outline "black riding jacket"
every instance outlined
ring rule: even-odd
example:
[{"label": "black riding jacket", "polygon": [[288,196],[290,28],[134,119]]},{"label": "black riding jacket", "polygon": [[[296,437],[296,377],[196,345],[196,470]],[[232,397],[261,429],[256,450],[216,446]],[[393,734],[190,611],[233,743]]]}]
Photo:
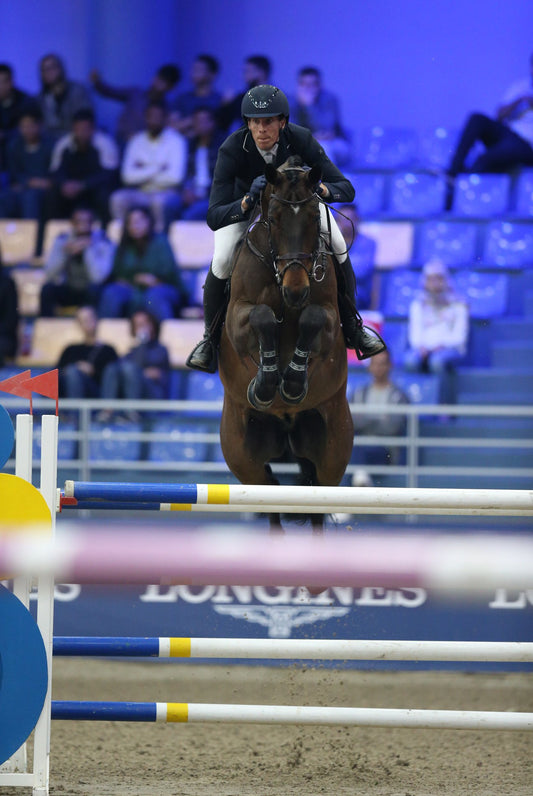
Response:
[{"label": "black riding jacket", "polygon": [[[212,231],[237,222],[249,219],[253,208],[243,213],[241,207],[241,199],[249,191],[251,184],[256,177],[264,173],[265,162],[256,145],[248,128],[244,126],[229,136],[219,148],[210,195],[207,222]],[[277,168],[291,156],[299,155],[307,166],[319,165],[322,170],[322,181],[330,191],[327,202],[353,202],[355,191],[351,183],[329,159],[321,146],[308,129],[289,122],[280,132],[278,148],[274,164]]]}]

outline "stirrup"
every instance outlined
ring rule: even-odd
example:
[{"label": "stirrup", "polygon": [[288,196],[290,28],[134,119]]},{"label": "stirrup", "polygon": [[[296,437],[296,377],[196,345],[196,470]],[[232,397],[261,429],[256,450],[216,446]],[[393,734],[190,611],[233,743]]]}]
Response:
[{"label": "stirrup", "polygon": [[217,349],[210,335],[205,335],[203,339],[196,345],[186,361],[186,366],[190,368],[214,374],[217,370]]},{"label": "stirrup", "polygon": [[377,331],[370,327],[362,325],[358,329],[353,339],[354,345],[347,346],[354,349],[357,357],[361,361],[374,356],[386,350],[387,348],[386,344]]}]

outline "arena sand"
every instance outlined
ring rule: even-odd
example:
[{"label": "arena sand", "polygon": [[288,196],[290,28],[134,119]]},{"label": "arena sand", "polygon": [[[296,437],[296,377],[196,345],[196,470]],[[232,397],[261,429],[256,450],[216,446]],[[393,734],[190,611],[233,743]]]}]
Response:
[{"label": "arena sand", "polygon": [[[533,796],[533,733],[511,732],[240,725],[182,725],[53,721],[51,744],[51,794],[62,796],[310,796],[317,794],[364,796]],[[53,695],[54,699],[217,702],[489,710],[533,711],[533,678],[527,673],[480,674],[429,671],[373,672],[311,668],[280,668],[125,662],[60,658],[54,662]],[[1,796],[22,796],[26,789],[0,788]]]}]

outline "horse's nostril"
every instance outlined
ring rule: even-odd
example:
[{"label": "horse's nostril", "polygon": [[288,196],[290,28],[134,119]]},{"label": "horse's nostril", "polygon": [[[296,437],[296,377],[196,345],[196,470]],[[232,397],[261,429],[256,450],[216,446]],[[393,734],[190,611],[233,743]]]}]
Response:
[{"label": "horse's nostril", "polygon": [[282,293],[285,304],[289,307],[298,308],[303,306],[308,301],[309,295],[309,287],[303,287],[299,289],[292,289],[284,286]]}]

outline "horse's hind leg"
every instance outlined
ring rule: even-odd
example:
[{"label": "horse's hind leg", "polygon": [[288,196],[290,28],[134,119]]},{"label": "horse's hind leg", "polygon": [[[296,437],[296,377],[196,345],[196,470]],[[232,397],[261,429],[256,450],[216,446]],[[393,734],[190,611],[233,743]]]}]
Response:
[{"label": "horse's hind leg", "polygon": [[326,324],[327,316],[325,309],[317,305],[310,305],[302,311],[299,322],[299,331],[296,346],[291,360],[283,373],[279,390],[282,398],[288,404],[298,404],[302,402],[307,394],[308,387],[307,370],[308,361],[312,345],[317,335]]},{"label": "horse's hind leg", "polygon": [[275,315],[271,308],[264,304],[255,306],[251,311],[249,317],[249,322],[257,337],[259,344],[260,363],[257,374],[248,386],[247,397],[251,406],[261,411],[268,409],[271,405],[275,397],[279,381],[277,326]]}]

